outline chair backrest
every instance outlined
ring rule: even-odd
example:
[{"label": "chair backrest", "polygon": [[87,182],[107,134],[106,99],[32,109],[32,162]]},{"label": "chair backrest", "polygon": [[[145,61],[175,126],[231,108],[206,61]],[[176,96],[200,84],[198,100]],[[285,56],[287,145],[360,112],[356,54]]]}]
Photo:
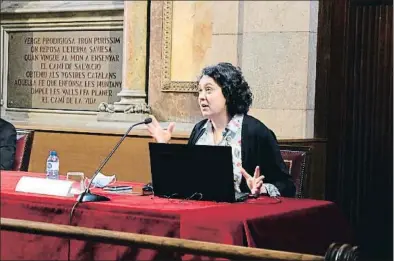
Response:
[{"label": "chair backrest", "polygon": [[306,185],[309,174],[309,169],[311,152],[312,148],[307,146],[282,145],[280,145],[280,149],[282,157],[289,170],[290,175],[292,176],[295,183],[296,189],[296,198],[306,198]]},{"label": "chair backrest", "polygon": [[17,129],[17,138],[16,147],[15,158],[13,166],[13,170],[16,171],[28,171],[28,168],[29,164],[33,138],[34,134],[34,130],[25,130]]}]

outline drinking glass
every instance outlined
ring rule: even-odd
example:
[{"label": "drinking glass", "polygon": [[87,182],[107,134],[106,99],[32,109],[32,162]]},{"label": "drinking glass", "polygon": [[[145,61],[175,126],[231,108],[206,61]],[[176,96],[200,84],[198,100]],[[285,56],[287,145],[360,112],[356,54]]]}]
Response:
[{"label": "drinking glass", "polygon": [[71,192],[71,194],[81,194],[85,189],[85,180],[84,173],[82,172],[68,172],[67,175],[67,180],[73,181]]}]

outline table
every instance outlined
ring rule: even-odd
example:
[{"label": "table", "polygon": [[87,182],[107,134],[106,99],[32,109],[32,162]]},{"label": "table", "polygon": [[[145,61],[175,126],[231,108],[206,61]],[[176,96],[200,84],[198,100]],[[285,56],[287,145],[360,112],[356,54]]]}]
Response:
[{"label": "table", "polygon": [[[99,193],[110,197],[111,201],[82,203],[77,206],[71,225],[86,227],[195,240],[313,254],[323,255],[331,242],[352,243],[349,227],[336,205],[332,202],[306,199],[281,198],[280,201],[272,198],[262,197],[241,203],[222,203],[199,201],[178,200],[155,197],[126,194],[116,194],[105,192],[100,189],[93,189],[93,193]],[[45,177],[45,173],[13,172],[1,171],[1,217],[68,225],[71,208],[77,199],[72,198],[15,192],[15,187],[21,176]],[[67,260],[68,240],[59,238],[5,231],[1,231],[1,260]],[[71,260],[159,260],[171,257],[172,253],[168,253],[145,249],[71,240]],[[205,257],[186,255],[182,259],[200,259]],[[120,182],[120,184],[130,184],[135,188],[144,184]]]}]

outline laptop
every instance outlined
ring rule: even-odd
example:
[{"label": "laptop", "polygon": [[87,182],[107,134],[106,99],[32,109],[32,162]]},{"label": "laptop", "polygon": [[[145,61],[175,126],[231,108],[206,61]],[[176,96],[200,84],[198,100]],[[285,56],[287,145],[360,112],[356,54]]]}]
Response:
[{"label": "laptop", "polygon": [[224,202],[237,202],[246,200],[248,193],[236,193],[234,187],[234,179],[231,147],[221,146],[191,145],[181,144],[149,143],[152,185],[155,196],[170,198]]}]

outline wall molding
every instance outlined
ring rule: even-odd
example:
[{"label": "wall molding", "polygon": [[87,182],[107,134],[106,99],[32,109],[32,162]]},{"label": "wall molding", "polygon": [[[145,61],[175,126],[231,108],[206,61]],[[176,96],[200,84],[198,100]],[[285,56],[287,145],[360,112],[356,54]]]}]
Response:
[{"label": "wall molding", "polygon": [[162,55],[163,59],[162,64],[162,70],[161,74],[162,82],[162,92],[190,92],[194,93],[198,91],[197,88],[197,82],[191,81],[171,81],[171,65],[172,43],[172,31],[173,9],[173,1],[164,1],[163,6],[163,27],[162,50]]},{"label": "wall molding", "polygon": [[100,1],[23,1],[9,0],[7,1],[2,1],[1,5],[0,12],[4,14],[41,13],[66,12],[92,11],[113,10],[124,10],[124,0]]}]

